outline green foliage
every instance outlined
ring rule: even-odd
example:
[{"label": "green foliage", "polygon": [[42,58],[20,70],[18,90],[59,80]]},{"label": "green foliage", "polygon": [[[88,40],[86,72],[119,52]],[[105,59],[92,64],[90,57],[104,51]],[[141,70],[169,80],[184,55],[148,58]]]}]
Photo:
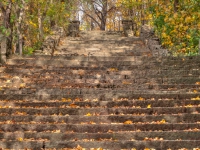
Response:
[{"label": "green foliage", "polygon": [[[163,0],[159,4],[155,3],[155,4],[150,10],[153,15],[153,21],[155,29],[157,34],[160,38],[163,46],[171,50],[174,55],[189,55],[189,56],[198,54],[198,47],[200,36],[200,8],[198,5],[196,0],[191,0],[193,1],[188,0],[184,1],[179,4],[178,5],[178,10],[179,11],[175,12],[174,7],[174,0],[170,1],[172,2],[167,2]],[[154,8],[154,10],[151,9]]]}]

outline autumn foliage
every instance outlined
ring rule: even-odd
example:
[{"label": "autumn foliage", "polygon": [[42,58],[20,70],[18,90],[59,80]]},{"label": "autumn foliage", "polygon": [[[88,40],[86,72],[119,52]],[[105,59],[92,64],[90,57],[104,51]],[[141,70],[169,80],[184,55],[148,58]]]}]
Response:
[{"label": "autumn foliage", "polygon": [[107,0],[102,1],[82,0],[64,0],[60,1],[50,0],[45,1],[43,0],[5,0],[0,3],[0,12],[2,15],[9,14],[5,17],[3,17],[4,25],[0,26],[0,30],[8,36],[11,44],[12,42],[12,49],[15,53],[18,43],[24,39],[23,49],[24,53],[29,53],[40,47],[42,41],[47,34],[51,34],[51,26],[56,23],[59,26],[66,28],[70,20],[80,18],[82,23],[81,29],[97,29],[93,24],[98,26],[102,29],[105,29],[111,31],[115,31],[122,30],[122,26],[120,26],[120,21],[126,19],[135,21],[134,35],[139,37],[141,26],[147,24],[153,27],[157,36],[160,38],[162,46],[170,50],[175,55],[196,55],[198,52],[198,48],[200,36],[200,0],[172,0],[168,1],[164,0]]}]

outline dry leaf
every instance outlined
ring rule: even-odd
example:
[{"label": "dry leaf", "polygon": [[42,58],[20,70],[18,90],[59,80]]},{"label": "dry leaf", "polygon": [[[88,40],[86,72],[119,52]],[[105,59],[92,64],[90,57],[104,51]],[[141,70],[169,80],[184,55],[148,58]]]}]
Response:
[{"label": "dry leaf", "polygon": [[62,98],[61,101],[64,102],[71,102],[71,99],[70,98],[66,99],[67,98]]},{"label": "dry leaf", "polygon": [[108,130],[108,133],[113,133],[113,131],[112,130]]},{"label": "dry leaf", "polygon": [[144,100],[144,98],[140,97],[139,96],[139,100]]},{"label": "dry leaf", "polygon": [[24,88],[25,87],[25,83],[21,83],[20,86],[20,88]]},{"label": "dry leaf", "polygon": [[92,114],[88,113],[84,116],[92,116],[90,115]]},{"label": "dry leaf", "polygon": [[150,103],[147,107],[147,108],[151,108],[151,104]]},{"label": "dry leaf", "polygon": [[159,122],[162,124],[166,123],[167,122],[163,119]]},{"label": "dry leaf", "polygon": [[195,98],[191,98],[191,100],[200,100],[200,97],[198,96]]},{"label": "dry leaf", "polygon": [[78,150],[82,150],[82,148],[79,144],[76,149]]},{"label": "dry leaf", "polygon": [[19,139],[18,137],[18,141],[23,141],[23,138],[20,137]]},{"label": "dry leaf", "polygon": [[132,124],[134,123],[130,120],[126,121],[125,120],[124,124]]},{"label": "dry leaf", "polygon": [[199,91],[195,90],[192,92],[196,93]]},{"label": "dry leaf", "polygon": [[7,79],[6,83],[10,83],[12,81],[8,80]]},{"label": "dry leaf", "polygon": [[70,104],[70,107],[74,108],[79,107],[75,104],[74,103]]}]

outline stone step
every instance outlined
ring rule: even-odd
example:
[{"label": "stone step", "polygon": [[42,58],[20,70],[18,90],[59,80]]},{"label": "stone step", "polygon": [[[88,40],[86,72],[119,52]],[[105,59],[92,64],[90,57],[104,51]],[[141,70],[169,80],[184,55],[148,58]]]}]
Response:
[{"label": "stone step", "polygon": [[89,150],[101,148],[103,149],[110,150],[117,149],[115,150],[137,149],[141,150],[149,148],[152,149],[160,150],[167,149],[189,149],[198,150],[199,144],[200,146],[200,141],[198,140],[172,140],[152,141],[130,141],[132,140],[112,141],[107,140],[103,141],[90,141],[84,140],[86,141],[65,141],[59,142],[53,141],[55,142],[31,141],[23,141],[25,142],[17,141],[12,141],[0,142],[0,146],[1,144],[3,148],[16,149],[14,148],[21,149],[28,148],[35,149],[39,149],[44,148],[47,150],[49,150],[53,148],[66,149],[70,149],[75,148],[72,150],[75,150],[77,147],[82,149]]},{"label": "stone step", "polygon": [[[43,81],[39,81],[35,84],[31,85],[31,83],[27,85],[20,83],[20,85],[12,85],[7,84],[2,86],[0,92],[0,94],[35,94],[35,96],[44,95],[52,96],[55,95],[77,95],[92,94],[96,94],[97,98],[101,95],[110,96],[116,96],[125,95],[125,93],[128,95],[139,93],[146,93],[153,94],[151,93],[158,94],[159,92],[162,94],[167,94],[167,92],[170,94],[181,94],[181,91],[186,93],[187,94],[195,93],[198,94],[199,89],[199,85],[193,84],[195,85],[190,85],[186,87],[182,86],[181,84],[176,86],[175,85],[164,87],[152,84],[137,85],[125,84],[120,83],[119,85],[115,84],[89,84],[91,83],[81,85],[81,83],[74,84],[72,83],[65,83],[67,84],[59,83],[47,83]],[[46,88],[44,89],[40,89],[42,86]],[[191,87],[193,89],[188,89]]]},{"label": "stone step", "polygon": [[55,100],[65,98],[69,98],[73,99],[77,98],[88,99],[109,100],[117,99],[121,99],[125,98],[130,99],[137,99],[141,97],[145,99],[152,99],[150,98],[159,99],[189,99],[198,97],[200,95],[197,93],[190,93],[192,92],[186,93],[176,92],[166,91],[168,92],[162,91],[151,91],[137,90],[117,89],[119,90],[105,89],[68,89],[68,91],[61,94],[46,94],[41,90],[37,95],[35,94],[10,94],[8,93],[0,94],[0,100]]},{"label": "stone step", "polygon": [[[182,65],[183,68],[185,64],[189,63],[193,63],[195,65],[199,66],[199,62],[198,64],[199,61],[200,63],[199,56],[194,57],[193,56],[191,60],[190,57],[155,57],[137,56],[118,56],[120,57],[115,56],[107,57],[109,56],[101,57],[91,57],[93,56],[89,57],[94,60],[111,60],[109,61],[120,59],[120,60],[129,61],[133,59],[140,59],[144,60],[148,62],[155,61],[165,64],[172,64],[173,66],[178,65]],[[64,55],[58,55],[53,57],[46,55],[39,55],[35,56],[24,56],[26,57],[13,56],[10,58],[15,60],[18,59],[22,59],[22,58],[26,60],[27,59],[32,59],[30,60],[39,59],[50,59],[54,60],[58,59],[63,60],[61,59],[68,60],[84,60],[84,57],[86,56],[80,56],[76,55],[72,56]]]},{"label": "stone step", "polygon": [[[139,71],[142,71],[146,73],[152,73],[156,72],[159,74],[169,74],[175,72],[186,74],[190,75],[195,74],[199,75],[199,71],[200,71],[199,67],[191,64],[189,64],[184,67],[170,66],[163,64],[161,64],[154,62],[147,64],[146,62],[140,61],[112,61],[95,61],[97,62],[91,61],[76,61],[72,60],[66,61],[61,61],[55,60],[57,61],[45,60],[37,60],[36,62],[32,61],[26,61],[22,60],[24,61],[7,62],[9,63],[5,66],[2,66],[0,71],[2,71],[8,69],[20,68],[23,69],[34,69],[55,70],[61,70],[81,68],[87,70],[90,68],[92,69],[95,68],[95,70],[103,70],[107,69],[111,72],[112,72],[111,68],[115,68],[118,70],[114,70],[113,72],[124,71],[132,69],[135,69],[131,72],[134,72],[136,68],[138,72]],[[30,63],[34,63],[34,65],[32,64]]]},{"label": "stone step", "polygon": [[187,108],[193,107],[195,112],[199,110],[200,100],[199,94],[198,96],[185,98],[186,97],[172,98],[164,98],[148,97],[147,99],[144,97],[140,97],[133,99],[127,99],[125,98],[108,100],[102,99],[103,100],[93,99],[84,99],[80,97],[72,98],[70,96],[62,97],[56,100],[49,100],[51,99],[46,100],[34,99],[36,100],[30,99],[17,99],[17,95],[15,98],[10,98],[8,97],[4,99],[7,95],[2,95],[1,98],[0,105],[2,109],[2,113],[5,109],[5,111],[11,111],[13,107],[14,108],[24,108],[25,111],[27,107],[28,108],[37,108],[39,109],[44,107],[45,108],[60,108],[56,111],[63,111],[62,107],[63,108],[72,110],[76,108],[77,113],[83,109],[83,108],[92,110],[92,107],[95,107],[94,110],[99,109],[105,108],[105,113],[106,115],[106,111],[110,111],[112,109],[116,109],[116,113],[123,108],[127,111],[126,109],[130,109],[129,111],[137,111],[142,113],[142,111],[147,112],[155,113],[163,111],[158,109],[163,109],[164,112],[166,108],[167,109],[173,109],[170,107],[174,107],[177,108],[177,111],[182,111],[187,112]]},{"label": "stone step", "polygon": [[51,141],[53,142],[56,138],[57,140],[58,141],[75,141],[86,140],[101,141],[105,140],[116,141],[122,140],[143,141],[151,141],[151,139],[155,141],[172,140],[180,140],[178,141],[185,140],[195,140],[200,138],[200,135],[198,131],[179,131],[175,132],[171,131],[151,131],[147,132],[143,131],[129,132],[125,131],[119,132],[113,132],[111,129],[109,132],[105,133],[72,133],[66,133],[68,132],[63,133],[57,132],[58,133],[52,132],[20,132],[20,131],[16,133],[9,132],[1,133],[0,134],[1,139],[5,139],[14,140],[14,141],[20,138],[22,138],[24,142],[25,141],[29,139],[36,140],[42,139],[45,141]]},{"label": "stone step", "polygon": [[166,123],[151,123],[141,124],[143,123],[133,124],[116,123],[110,124],[94,124],[90,123],[80,124],[73,124],[59,123],[55,124],[51,123],[46,124],[35,122],[34,124],[21,122],[20,124],[16,124],[11,121],[11,123],[9,124],[0,124],[1,132],[18,132],[16,131],[23,132],[51,132],[56,132],[56,130],[60,130],[58,131],[62,133],[68,132],[81,133],[96,133],[100,132],[101,133],[106,133],[110,131],[108,130],[112,130],[114,132],[118,132],[127,131],[131,132],[142,131],[175,131],[173,132],[180,131],[199,131],[200,125],[200,124],[196,123],[172,123],[174,124]]},{"label": "stone step", "polygon": [[[86,88],[94,88],[98,90],[99,89],[112,90],[119,90],[123,88],[127,88],[127,90],[132,89],[134,89],[136,92],[144,90],[144,94],[148,90],[153,92],[154,91],[165,93],[165,92],[176,93],[184,92],[187,93],[198,93],[200,92],[199,85],[193,84],[186,84],[188,85],[182,84],[176,84],[178,85],[172,84],[168,85],[156,84],[142,83],[144,85],[136,85],[141,83],[131,84],[130,82],[118,83],[101,83],[97,82],[92,84],[93,83],[86,83],[79,81],[74,83],[74,82],[69,83],[71,82],[61,83],[63,82],[55,83],[53,82],[49,83],[45,83],[49,81],[30,81],[32,82],[20,83],[1,83],[0,86],[1,87],[0,94],[4,94],[8,93],[15,94],[37,94],[42,92],[38,88],[52,88],[56,90],[52,90],[53,93],[48,92],[48,91],[43,94],[54,95],[52,94],[58,95],[59,93],[63,95],[65,91],[61,90],[58,93],[55,88],[60,89],[62,86],[62,89],[72,88],[77,89],[79,90],[79,94],[84,94],[81,89]],[[31,90],[34,89],[36,88],[38,89],[36,90]],[[21,90],[21,89],[25,89],[26,90]]]},{"label": "stone step", "polygon": [[[140,104],[137,104],[134,109],[132,104],[130,104],[130,108],[127,104],[126,106],[122,105],[116,106],[118,105],[112,107],[108,106],[106,108],[100,104],[100,106],[90,104],[86,107],[82,107],[77,104],[71,106],[74,106],[74,108],[69,106],[71,105],[64,103],[54,105],[52,103],[30,104],[31,103],[23,104],[17,103],[15,102],[6,104],[5,101],[2,106],[2,102],[0,101],[1,108],[1,112],[0,114],[1,116],[6,115],[16,115],[21,113],[23,115],[39,115],[37,114],[44,115],[57,115],[62,114],[63,116],[68,115],[85,115],[89,113],[92,115],[94,114],[103,115],[120,115],[118,116],[125,115],[143,115],[141,116],[147,115],[151,115],[173,114],[171,115],[187,113],[190,114],[196,114],[200,112],[200,108],[198,103],[191,102],[190,104],[190,101],[185,101],[180,104],[177,103],[176,105],[170,107],[168,103],[168,107],[163,105],[159,106],[153,103],[146,103],[146,107],[150,105],[152,107],[150,108],[144,108],[144,103],[142,107]],[[137,108],[137,107],[141,107],[142,108]]]},{"label": "stone step", "polygon": [[[59,113],[61,114],[45,115],[46,116],[39,114],[29,115],[22,111],[18,111],[20,112],[15,112],[10,116],[1,115],[0,118],[0,124],[31,124],[45,124],[49,125],[54,124],[84,124],[86,125],[92,123],[90,124],[95,124],[99,125],[104,124],[125,124],[127,120],[128,121],[132,122],[127,124],[171,124],[180,123],[184,124],[191,123],[198,123],[200,128],[200,114],[188,114],[175,114],[151,115],[121,115],[113,115],[111,114],[107,115],[91,114],[89,112],[83,115],[72,115],[68,116],[68,114],[62,114],[62,112]],[[90,114],[92,116],[87,116],[87,115],[88,113]]]},{"label": "stone step", "polygon": [[[160,63],[155,61],[153,62],[146,63],[146,62],[135,59],[136,60],[132,59],[132,61],[120,61],[116,60],[108,61],[94,61],[89,59],[91,58],[85,58],[88,59],[83,61],[67,60],[53,60],[55,61],[49,60],[32,60],[34,61],[28,60],[8,60],[8,64],[7,67],[10,68],[16,67],[25,68],[30,68],[37,67],[41,66],[44,70],[47,67],[51,69],[50,67],[58,68],[62,69],[66,69],[70,67],[73,68],[73,67],[80,68],[84,69],[89,67],[99,69],[116,67],[116,68],[125,70],[128,69],[137,69],[145,71],[146,70],[147,71],[151,69],[156,70],[162,73],[170,73],[174,71],[182,73],[182,71],[186,71],[183,73],[187,73],[190,74],[195,73],[199,75],[199,66],[192,65],[192,63],[185,65],[185,67],[177,66],[172,66],[164,64],[160,64]],[[4,70],[7,68],[2,66],[0,70]]]}]

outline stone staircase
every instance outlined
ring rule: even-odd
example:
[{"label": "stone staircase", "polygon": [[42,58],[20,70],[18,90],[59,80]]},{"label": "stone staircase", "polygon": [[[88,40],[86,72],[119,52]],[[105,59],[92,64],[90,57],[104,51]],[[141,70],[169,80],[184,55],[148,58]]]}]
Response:
[{"label": "stone staircase", "polygon": [[132,150],[176,150],[180,149],[195,150],[200,149],[200,57],[154,57],[154,54],[146,48],[142,41],[138,38],[124,38],[116,33],[102,32],[82,33],[80,38],[64,38],[52,57],[51,55],[39,54],[32,56],[22,57],[14,57],[8,60],[7,65],[0,65],[0,149],[29,149],[36,150],[43,149],[48,150],[52,149],[61,150],[63,149],[92,150],[119,150],[123,149]]}]

